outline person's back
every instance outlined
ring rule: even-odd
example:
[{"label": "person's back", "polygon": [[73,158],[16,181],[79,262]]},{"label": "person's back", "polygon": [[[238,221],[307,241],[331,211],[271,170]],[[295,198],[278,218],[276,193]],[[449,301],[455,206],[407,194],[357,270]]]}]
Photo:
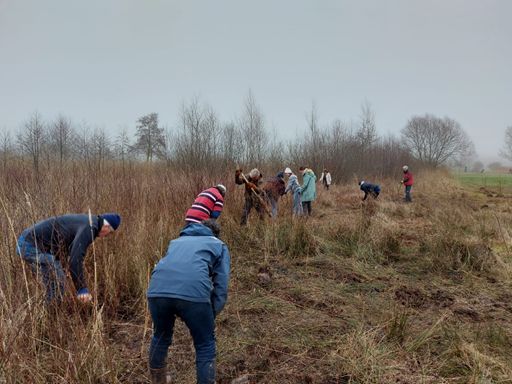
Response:
[{"label": "person's back", "polygon": [[373,184],[368,182],[364,182],[360,187],[361,190],[365,192],[371,192],[376,191],[380,192],[380,186],[376,185],[378,184]]},{"label": "person's back", "polygon": [[316,176],[312,170],[305,167],[301,167],[300,170],[303,176],[303,185],[301,186],[302,192],[301,201],[302,199],[302,206],[304,214],[308,216],[312,215],[312,203],[316,198]]},{"label": "person's back", "polygon": [[182,230],[179,238],[172,240],[165,256],[156,266],[152,274],[147,294],[148,297],[167,297],[176,298],[198,302],[210,302],[214,283],[216,283],[216,301],[214,305],[216,312],[221,311],[227,296],[227,287],[229,275],[229,255],[226,244],[212,234],[211,230],[201,224],[190,224]]},{"label": "person's back", "polygon": [[226,186],[219,184],[216,186],[205,190],[198,194],[191,207],[187,211],[185,221],[189,223],[199,223],[204,220],[211,219],[209,218],[217,219],[220,215],[223,209],[224,203],[224,198],[226,191]]},{"label": "person's back", "polygon": [[301,192],[301,188],[299,183],[298,178],[295,174],[290,174],[287,185],[285,191],[286,194],[288,191],[292,191],[292,193],[295,193],[297,191]]},{"label": "person's back", "polygon": [[227,297],[230,263],[230,257],[227,245],[217,238],[220,228],[216,221],[211,219],[202,222],[189,224],[182,230],[179,238],[172,241],[164,258],[156,265],[151,277],[147,294],[149,310],[153,321],[153,336],[149,352],[149,364],[152,383],[165,383],[168,348],[171,344],[176,316],[181,318],[188,328],[193,339],[196,352],[196,366],[197,382],[211,384],[215,383],[215,318],[224,307]]},{"label": "person's back", "polygon": [[267,196],[272,198],[276,200],[285,193],[286,186],[283,178],[284,174],[280,172],[277,176],[271,178],[266,181],[262,188],[265,192]]},{"label": "person's back", "polygon": [[372,197],[376,198],[379,196],[381,189],[379,185],[364,181],[361,181],[359,184],[361,189],[365,194],[362,201],[366,200],[369,194],[373,196]]},{"label": "person's back", "polygon": [[316,176],[312,170],[306,167],[304,170],[303,176],[302,197],[302,201],[305,202],[314,201],[316,198]]},{"label": "person's back", "polygon": [[92,216],[92,226],[90,225],[88,215],[84,214],[68,214],[62,216],[52,217],[41,221],[23,231],[22,235],[24,239],[36,245],[40,251],[49,252],[57,256],[63,256],[63,251],[69,250],[77,237],[81,238],[85,245],[89,245],[98,232],[99,222],[98,216]]}]

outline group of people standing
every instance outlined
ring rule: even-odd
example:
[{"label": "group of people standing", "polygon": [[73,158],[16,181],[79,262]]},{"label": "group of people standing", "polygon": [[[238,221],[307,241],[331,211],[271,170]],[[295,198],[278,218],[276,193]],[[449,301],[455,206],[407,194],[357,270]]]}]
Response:
[{"label": "group of people standing", "polygon": [[[153,322],[153,335],[149,350],[149,364],[150,376],[153,384],[164,384],[169,382],[166,365],[168,349],[172,342],[175,321],[177,317],[183,320],[191,334],[196,352],[196,368],[197,382],[201,384],[213,384],[215,380],[215,319],[223,308],[227,300],[230,271],[230,254],[227,246],[220,238],[220,227],[217,220],[221,215],[227,190],[224,185],[219,184],[200,192],[185,215],[185,225],[178,238],[171,241],[165,255],[156,265],[152,272],[147,291],[148,306]],[[65,290],[66,274],[60,260],[66,260],[78,301],[89,304],[94,299],[87,287],[83,265],[88,248],[97,237],[105,237],[117,230],[122,219],[118,213],[105,213],[100,215],[70,214],[46,219],[24,230],[18,239],[16,252],[42,280],[46,288],[46,302],[52,305],[62,301]],[[252,169],[246,177],[239,168],[235,173],[235,183],[245,185],[245,202],[240,225],[245,225],[253,207],[263,219],[265,211],[272,217],[276,217],[278,199],[289,191],[293,196],[293,215],[311,215],[311,206],[316,197],[316,176],[310,168],[301,166],[302,184],[290,168],[286,167],[284,171],[262,183],[263,174],[257,169]],[[410,202],[413,177],[408,168],[404,165],[402,182],[405,186],[405,200]],[[380,193],[380,186],[361,180],[359,188],[365,192],[364,201],[369,194],[376,199]],[[325,168],[320,179],[326,190],[331,184],[331,175]],[[272,207],[269,213],[267,204]]]},{"label": "group of people standing", "polygon": [[[247,176],[243,174],[242,169],[237,169],[235,173],[235,184],[246,186],[244,195],[245,199],[243,211],[240,224],[245,225],[251,210],[254,208],[262,220],[266,213],[273,218],[277,217],[278,203],[280,197],[290,192],[293,200],[292,207],[292,212],[294,216],[311,215],[312,211],[312,202],[317,198],[316,183],[317,178],[315,174],[310,168],[304,166],[299,168],[302,178],[302,184],[300,183],[297,175],[287,166],[284,171],[278,172],[276,176],[270,178],[264,182],[262,173],[256,168],[252,169]],[[327,189],[331,183],[331,177],[328,171],[324,170],[320,179]],[[270,212],[268,209],[269,204],[271,208]]]},{"label": "group of people standing", "polygon": [[[256,168],[252,169],[247,176],[242,173],[242,169],[237,169],[235,173],[235,183],[239,185],[245,185],[245,201],[240,224],[246,225],[250,212],[254,208],[262,220],[266,213],[274,219],[277,215],[278,199],[290,191],[293,197],[292,210],[293,216],[310,216],[312,212],[312,203],[317,197],[316,184],[317,178],[314,172],[308,167],[300,167],[299,170],[302,176],[302,185],[289,166],[284,171],[280,171],[277,175],[263,182],[263,174]],[[376,199],[381,193],[381,186],[361,179],[359,186],[364,193],[363,201],[370,196]],[[403,176],[401,182],[405,187],[405,202],[412,202],[411,191],[413,183],[413,175],[405,164],[402,168]],[[324,169],[319,180],[327,191],[333,181],[330,172]],[[271,211],[267,208],[270,204]]]}]

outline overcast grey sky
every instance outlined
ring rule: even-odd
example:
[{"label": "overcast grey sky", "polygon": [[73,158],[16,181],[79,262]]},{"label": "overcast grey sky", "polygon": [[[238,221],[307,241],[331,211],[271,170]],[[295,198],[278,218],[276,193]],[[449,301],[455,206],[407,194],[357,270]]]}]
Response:
[{"label": "overcast grey sky", "polygon": [[0,128],[15,129],[36,109],[48,120],[62,113],[77,121],[84,121],[116,131],[122,125],[133,128],[138,117],[149,112],[159,112],[162,125],[175,126],[181,102],[197,97],[213,106],[222,120],[234,119],[240,110],[250,88],[265,115],[267,125],[283,132],[281,137],[290,138],[305,128],[305,115],[315,100],[321,121],[326,124],[337,118],[347,121],[358,118],[361,103],[366,99],[374,106],[378,131],[398,133],[411,115],[428,113],[455,118],[471,136],[481,157],[487,159],[499,150],[506,125],[512,125],[512,1],[508,0],[331,0],[257,0],[196,0],[181,1],[159,0],[0,0]]}]

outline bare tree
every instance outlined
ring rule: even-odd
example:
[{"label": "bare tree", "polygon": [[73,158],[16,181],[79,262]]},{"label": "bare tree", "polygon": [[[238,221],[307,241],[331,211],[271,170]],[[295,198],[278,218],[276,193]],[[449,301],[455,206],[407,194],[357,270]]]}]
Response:
[{"label": "bare tree", "polygon": [[39,112],[34,112],[30,118],[24,124],[21,131],[18,135],[18,143],[23,153],[27,154],[31,158],[34,169],[37,174],[39,173],[41,157],[47,140],[45,126]]},{"label": "bare tree", "polygon": [[362,148],[365,149],[370,147],[374,145],[378,137],[376,128],[375,119],[375,113],[373,110],[369,101],[365,100],[361,106],[360,125],[356,135]]},{"label": "bare tree", "polygon": [[90,135],[91,129],[86,122],[82,122],[79,127],[76,139],[76,157],[82,160],[89,161],[91,157],[90,139]]},{"label": "bare tree", "polygon": [[136,142],[133,147],[134,151],[144,155],[147,162],[151,162],[155,156],[158,157],[163,157],[165,148],[165,139],[163,129],[158,126],[158,113],[150,113],[150,114],[143,116],[137,120]]},{"label": "bare tree", "polygon": [[256,103],[255,99],[251,91],[249,91],[244,104],[244,112],[239,122],[240,129],[243,135],[245,153],[244,160],[246,164],[257,164],[263,162],[268,142],[268,136],[265,128],[263,115]]},{"label": "bare tree", "polygon": [[123,167],[129,155],[130,149],[131,148],[130,144],[130,140],[127,129],[126,127],[122,127],[120,133],[117,135],[114,148],[115,148],[115,153],[116,157],[122,161]]},{"label": "bare tree", "polygon": [[499,155],[504,158],[512,161],[512,125],[506,128],[504,138],[504,145],[502,149],[500,150]]},{"label": "bare tree", "polygon": [[310,113],[306,116],[306,120],[308,124],[308,133],[306,136],[306,145],[308,149],[307,153],[308,155],[308,160],[306,164],[302,164],[312,167],[314,169],[318,170],[318,168],[322,166],[320,159],[324,156],[322,156],[323,139],[318,120],[318,111],[315,102],[313,102]]},{"label": "bare tree", "polygon": [[443,119],[428,114],[424,116],[415,116],[410,119],[401,133],[404,144],[409,148],[417,159],[432,167],[437,167],[444,164],[451,159],[455,159],[459,157],[469,157],[470,153],[474,152],[474,147],[472,142],[469,137],[457,121],[446,117]]},{"label": "bare tree", "polygon": [[76,138],[76,135],[72,127],[71,121],[67,118],[61,115],[59,115],[55,121],[49,126],[49,144],[50,148],[58,157],[60,165],[62,166],[63,161],[67,159],[70,155]]},{"label": "bare tree", "polygon": [[12,137],[10,132],[6,130],[4,130],[0,138],[0,147],[1,145],[0,151],[2,159],[3,170],[4,169],[5,170],[14,150],[13,145]]},{"label": "bare tree", "polygon": [[104,168],[105,161],[112,156],[111,145],[110,139],[106,133],[104,128],[98,128],[95,128],[89,142],[90,149],[90,153],[95,162],[96,169],[100,171]]},{"label": "bare tree", "polygon": [[221,133],[220,124],[217,116],[211,107],[206,104],[200,105],[198,100],[195,99],[188,105],[183,104],[180,116],[180,128],[176,140],[176,147],[175,151],[177,160],[182,166],[191,167],[195,166],[202,168],[209,166],[217,159],[220,153],[220,137]]},{"label": "bare tree", "polygon": [[172,163],[173,157],[177,147],[176,142],[176,137],[172,129],[166,126],[164,127],[165,149],[164,156],[167,166],[170,166]]},{"label": "bare tree", "polygon": [[242,162],[245,151],[243,136],[241,132],[236,125],[232,122],[226,124],[222,127],[221,140],[221,155],[226,167],[234,164],[238,164]]},{"label": "bare tree", "polygon": [[267,161],[272,167],[273,169],[277,169],[282,168],[285,160],[284,155],[285,150],[283,143],[279,140],[276,128],[272,129],[272,135],[268,150]]}]

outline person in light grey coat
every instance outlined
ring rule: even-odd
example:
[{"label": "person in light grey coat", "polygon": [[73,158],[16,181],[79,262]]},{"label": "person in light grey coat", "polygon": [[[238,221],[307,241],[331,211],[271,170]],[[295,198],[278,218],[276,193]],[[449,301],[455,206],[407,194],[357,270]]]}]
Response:
[{"label": "person in light grey coat", "polygon": [[287,185],[285,191],[285,193],[291,192],[293,196],[293,202],[292,211],[293,215],[298,216],[302,216],[303,212],[301,197],[302,189],[298,181],[297,177],[292,171],[288,166],[283,173],[288,177]]}]

